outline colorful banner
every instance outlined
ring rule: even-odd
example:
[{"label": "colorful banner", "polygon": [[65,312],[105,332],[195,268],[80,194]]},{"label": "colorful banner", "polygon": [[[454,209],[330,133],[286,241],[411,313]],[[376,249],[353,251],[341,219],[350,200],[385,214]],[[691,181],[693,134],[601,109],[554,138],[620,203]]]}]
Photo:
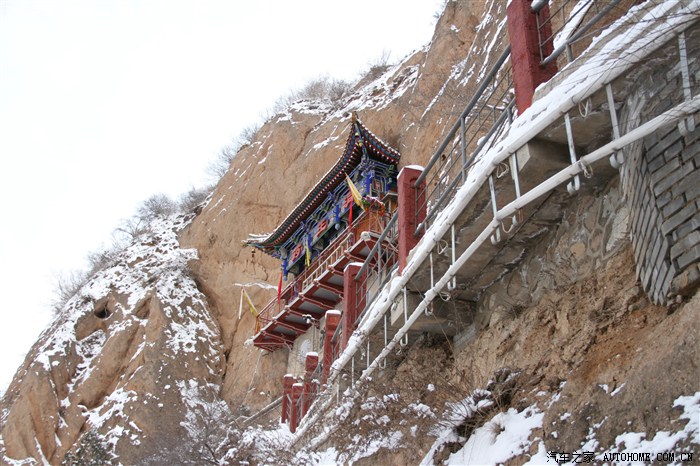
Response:
[{"label": "colorful banner", "polygon": [[352,197],[356,205],[360,206],[364,212],[366,210],[363,201],[362,196],[355,186],[351,179],[346,174],[346,180],[348,184]]},{"label": "colorful banner", "polygon": [[246,291],[242,287],[242,293],[244,296],[247,302],[249,307],[249,311],[257,318],[259,314],[259,313],[253,304],[249,296]]}]

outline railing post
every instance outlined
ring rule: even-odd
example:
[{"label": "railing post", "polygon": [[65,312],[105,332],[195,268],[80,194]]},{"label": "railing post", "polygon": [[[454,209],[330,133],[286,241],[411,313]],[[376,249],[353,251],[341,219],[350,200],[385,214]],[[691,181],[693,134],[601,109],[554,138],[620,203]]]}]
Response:
[{"label": "railing post", "polygon": [[399,174],[397,182],[398,196],[398,248],[399,272],[401,274],[406,265],[408,254],[417,244],[425,230],[424,228],[419,237],[415,237],[415,231],[418,225],[426,219],[425,185],[424,180],[418,188],[413,186],[423,171],[422,167],[413,166],[403,167]]},{"label": "railing post", "polygon": [[303,389],[303,383],[294,383],[292,386],[291,404],[291,408],[289,428],[291,433],[295,432],[300,420],[301,416],[300,417],[299,401],[302,395]]},{"label": "railing post", "polygon": [[[511,47],[511,59],[517,109],[520,114],[531,105],[534,92],[537,86],[547,81],[557,73],[556,61],[544,66],[541,65],[541,56],[547,57],[553,50],[553,42],[551,26],[549,19],[549,7],[547,3],[536,13],[531,9],[532,0],[511,0],[507,10],[508,25]],[[538,30],[538,16],[543,29],[539,32],[543,38],[550,38],[544,40],[542,53],[540,50],[540,44]]]},{"label": "railing post", "polygon": [[352,333],[355,328],[355,323],[362,310],[361,307],[362,298],[358,299],[358,288],[364,285],[356,281],[355,279],[363,264],[358,263],[350,263],[345,267],[344,274],[344,307],[342,315],[343,326],[342,343],[342,348],[345,349]]},{"label": "railing post", "polygon": [[332,339],[340,322],[341,312],[336,310],[330,310],[326,312],[325,329],[325,335],[323,343],[323,353],[322,376],[322,383],[325,384],[328,378],[331,366],[333,362],[333,352]]},{"label": "railing post", "polygon": [[312,388],[312,381],[313,375],[318,365],[319,357],[316,352],[307,352],[305,360],[305,372],[303,390],[302,412],[300,417],[304,417],[308,411],[312,403],[315,394]]},{"label": "railing post", "polygon": [[294,377],[290,374],[286,374],[283,379],[283,388],[282,407],[281,422],[285,423],[289,421],[290,402],[292,390],[292,386],[294,382]]}]

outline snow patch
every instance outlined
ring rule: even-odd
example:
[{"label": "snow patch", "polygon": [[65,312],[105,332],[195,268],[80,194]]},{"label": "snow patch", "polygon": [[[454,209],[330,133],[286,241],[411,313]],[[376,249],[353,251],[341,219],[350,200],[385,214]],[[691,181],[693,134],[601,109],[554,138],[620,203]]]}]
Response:
[{"label": "snow patch", "polygon": [[512,408],[505,412],[498,414],[483,426],[474,431],[462,449],[449,456],[446,465],[482,464],[495,464],[504,462],[529,450],[534,441],[529,439],[534,429],[541,428],[544,415],[533,405],[520,412]]}]

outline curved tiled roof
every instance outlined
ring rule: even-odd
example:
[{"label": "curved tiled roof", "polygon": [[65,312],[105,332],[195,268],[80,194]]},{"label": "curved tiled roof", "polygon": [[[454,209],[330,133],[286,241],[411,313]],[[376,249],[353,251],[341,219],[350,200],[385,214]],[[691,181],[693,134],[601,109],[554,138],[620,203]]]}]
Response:
[{"label": "curved tiled roof", "polygon": [[345,175],[350,173],[361,162],[364,146],[369,157],[373,158],[382,162],[395,165],[399,162],[400,154],[381,140],[364,126],[354,113],[352,123],[343,154],[335,164],[309,192],[306,196],[279,225],[275,230],[264,238],[249,238],[245,243],[268,251],[277,246],[281,246],[296,230],[300,225],[324,200],[329,192],[345,181]]}]

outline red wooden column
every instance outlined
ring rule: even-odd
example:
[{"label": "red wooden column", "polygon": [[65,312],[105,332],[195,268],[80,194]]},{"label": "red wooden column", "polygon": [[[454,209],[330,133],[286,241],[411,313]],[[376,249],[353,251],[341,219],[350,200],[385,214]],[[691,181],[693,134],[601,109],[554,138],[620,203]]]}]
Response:
[{"label": "red wooden column", "polygon": [[322,384],[326,383],[330,372],[330,368],[333,362],[333,350],[332,339],[340,322],[341,316],[341,312],[336,310],[330,310],[326,312],[325,329],[325,334],[323,346]]},{"label": "red wooden column", "polygon": [[308,411],[316,394],[314,388],[312,381],[314,373],[318,365],[319,357],[316,352],[310,352],[306,354],[305,363],[305,370],[303,391],[302,412],[300,417],[304,417]]},{"label": "red wooden column", "polygon": [[423,172],[422,167],[412,166],[406,166],[400,172],[397,179],[398,199],[398,239],[399,273],[405,268],[410,251],[416,246],[422,234],[418,237],[414,235],[416,229],[419,224],[425,220],[426,216],[425,187],[424,180],[418,188],[414,187],[416,181]]},{"label": "red wooden column", "polygon": [[355,281],[356,276],[361,268],[362,264],[358,263],[349,263],[344,270],[344,306],[342,316],[343,329],[342,336],[342,349],[346,348],[351,335],[355,328],[355,321],[363,309],[361,307],[364,302],[364,293],[359,293],[361,284]]},{"label": "red wooden column", "polygon": [[292,386],[294,382],[294,377],[290,374],[285,374],[283,381],[283,388],[282,407],[281,422],[285,423],[289,421],[290,402],[291,400]]},{"label": "red wooden column", "polygon": [[302,395],[303,389],[303,383],[294,383],[292,386],[291,404],[290,417],[289,427],[291,432],[294,433],[301,419],[300,399]]},{"label": "red wooden column", "polygon": [[[539,15],[539,22],[544,25],[540,32],[540,36],[544,39],[552,36],[549,8],[547,2],[537,13],[533,12],[531,6],[532,0],[511,0],[507,10],[508,25],[511,47],[511,59],[517,109],[520,114],[531,105],[534,92],[537,86],[547,81],[557,73],[557,66],[555,61],[545,66],[540,65],[541,61],[537,25],[537,19]],[[545,43],[543,54],[546,58],[553,50],[553,39]]]}]

